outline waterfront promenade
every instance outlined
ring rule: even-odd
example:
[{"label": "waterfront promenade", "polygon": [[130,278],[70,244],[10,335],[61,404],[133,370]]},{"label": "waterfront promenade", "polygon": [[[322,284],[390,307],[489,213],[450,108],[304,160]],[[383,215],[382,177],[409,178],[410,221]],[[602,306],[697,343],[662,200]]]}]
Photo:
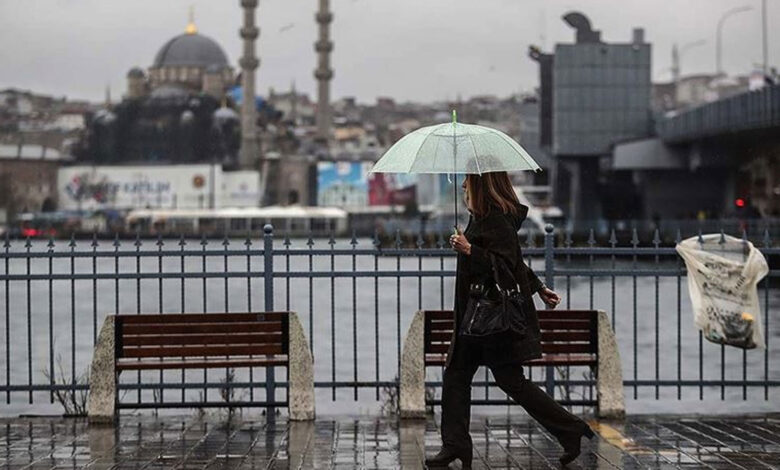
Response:
[{"label": "waterfront promenade", "polygon": [[[19,469],[87,468],[92,469],[226,469],[423,468],[423,455],[434,451],[440,443],[437,418],[401,421],[394,418],[327,416],[312,422],[289,423],[283,416],[270,423],[258,412],[228,421],[226,414],[153,417],[149,414],[123,416],[118,427],[89,427],[84,419],[43,418],[12,418],[0,420],[0,469]],[[746,470],[780,468],[780,414],[741,416],[636,415],[619,422],[589,421],[598,436],[584,444],[583,453],[569,468],[579,469],[697,468]],[[487,469],[509,468],[528,469],[560,468],[557,462],[561,449],[551,436],[516,407],[510,416],[473,416],[471,429],[475,447],[474,468]]]}]

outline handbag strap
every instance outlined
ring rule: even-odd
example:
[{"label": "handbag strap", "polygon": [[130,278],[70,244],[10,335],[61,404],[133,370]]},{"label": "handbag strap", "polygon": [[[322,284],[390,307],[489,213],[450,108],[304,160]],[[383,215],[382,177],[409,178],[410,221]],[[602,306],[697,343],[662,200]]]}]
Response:
[{"label": "handbag strap", "polygon": [[512,270],[507,269],[506,265],[492,253],[488,251],[488,255],[490,259],[493,276],[497,289],[501,292],[502,288],[500,281],[501,279],[498,270],[498,264],[500,263],[505,268],[504,270],[509,276],[513,284],[516,288],[519,293],[520,289],[519,284],[511,271]]}]

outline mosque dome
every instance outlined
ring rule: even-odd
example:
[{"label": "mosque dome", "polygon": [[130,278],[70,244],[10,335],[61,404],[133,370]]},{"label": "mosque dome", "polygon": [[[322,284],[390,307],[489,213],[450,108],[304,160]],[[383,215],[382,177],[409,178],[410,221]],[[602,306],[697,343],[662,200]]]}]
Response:
[{"label": "mosque dome", "polygon": [[187,32],[171,39],[160,49],[155,58],[153,67],[190,66],[207,68],[215,66],[221,68],[229,67],[227,56],[219,44],[209,37],[199,34],[193,29],[188,28]]}]

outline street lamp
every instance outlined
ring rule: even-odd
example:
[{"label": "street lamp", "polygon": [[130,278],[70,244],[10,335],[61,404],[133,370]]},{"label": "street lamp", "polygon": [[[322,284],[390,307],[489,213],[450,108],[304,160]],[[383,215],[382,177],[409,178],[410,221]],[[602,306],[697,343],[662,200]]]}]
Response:
[{"label": "street lamp", "polygon": [[736,14],[752,10],[752,6],[747,6],[737,7],[725,12],[718,21],[716,33],[716,72],[718,75],[722,74],[721,52],[722,48],[721,41],[723,24],[727,18]]}]

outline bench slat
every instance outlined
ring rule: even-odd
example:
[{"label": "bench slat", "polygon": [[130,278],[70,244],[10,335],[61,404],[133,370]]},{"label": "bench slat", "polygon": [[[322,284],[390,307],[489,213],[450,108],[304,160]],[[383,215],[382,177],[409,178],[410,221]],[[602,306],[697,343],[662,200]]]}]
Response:
[{"label": "bench slat", "polygon": [[589,343],[542,343],[541,347],[543,354],[572,353],[580,353],[589,354],[594,352],[594,346]]},{"label": "bench slat", "polygon": [[433,331],[429,333],[428,340],[430,342],[440,342],[444,341],[449,342],[452,337],[452,330],[448,331]]},{"label": "bench slat", "polygon": [[540,330],[577,330],[590,331],[591,327],[591,322],[586,320],[549,320],[539,319]]},{"label": "bench slat", "polygon": [[118,361],[116,367],[119,370],[149,370],[172,369],[210,368],[233,367],[259,367],[286,366],[288,362],[287,356],[275,356],[272,358],[246,358],[222,360],[211,360],[159,361]]},{"label": "bench slat", "polygon": [[163,323],[186,323],[235,322],[253,322],[280,321],[287,317],[287,312],[268,312],[264,313],[225,313],[179,314],[121,314],[116,317],[126,324],[152,323],[156,324]]},{"label": "bench slat", "polygon": [[432,320],[426,321],[426,327],[429,331],[452,330],[454,326],[454,319],[447,319],[445,320]]},{"label": "bench slat", "polygon": [[284,352],[281,345],[273,345],[266,344],[262,345],[242,345],[220,346],[176,346],[166,347],[162,346],[146,347],[123,347],[120,357],[130,358],[157,357],[191,357],[214,356],[255,355],[281,354]]},{"label": "bench slat", "polygon": [[[589,355],[546,355],[540,359],[536,359],[525,362],[524,365],[529,366],[564,365],[578,366],[583,365],[596,365],[597,361],[594,355]],[[425,366],[444,366],[446,362],[446,354],[425,354]]]},{"label": "bench slat", "polygon": [[122,340],[123,346],[167,345],[196,345],[219,344],[223,345],[246,344],[282,344],[283,335],[280,333],[269,333],[261,332],[259,333],[223,333],[201,334],[163,334],[141,335],[124,335]]},{"label": "bench slat", "polygon": [[431,343],[425,346],[425,353],[447,353],[449,349],[450,343],[449,342],[445,343]]},{"label": "bench slat", "polygon": [[591,339],[591,335],[589,331],[554,331],[548,330],[541,332],[541,340],[543,343],[548,342],[589,342]]},{"label": "bench slat", "polygon": [[569,319],[590,320],[596,313],[595,311],[587,310],[538,310],[537,313],[539,319]]},{"label": "bench slat", "polygon": [[122,335],[127,335],[150,334],[193,334],[200,333],[204,334],[213,333],[235,333],[258,332],[277,332],[282,331],[282,322],[278,321],[271,321],[267,322],[237,322],[215,323],[195,323],[189,324],[181,323],[165,324],[127,324],[122,326]]},{"label": "bench slat", "polygon": [[447,320],[452,321],[454,318],[454,312],[451,310],[429,310],[425,311],[425,315],[426,319],[437,320]]}]

